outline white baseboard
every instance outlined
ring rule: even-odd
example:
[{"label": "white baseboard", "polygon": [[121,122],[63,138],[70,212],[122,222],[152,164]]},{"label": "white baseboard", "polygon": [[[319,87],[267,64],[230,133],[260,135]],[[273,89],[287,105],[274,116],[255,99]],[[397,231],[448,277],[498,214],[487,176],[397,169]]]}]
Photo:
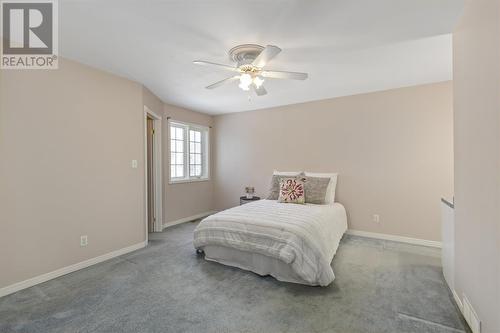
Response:
[{"label": "white baseboard", "polygon": [[180,224],[193,221],[194,220],[206,217],[207,216],[211,215],[217,212],[218,211],[208,211],[206,212],[187,217],[183,218],[163,224],[163,229]]},{"label": "white baseboard", "polygon": [[345,233],[352,235],[363,237],[387,240],[405,243],[425,246],[438,248],[442,248],[442,242],[420,239],[407,237],[387,234],[377,233],[370,232],[350,229]]},{"label": "white baseboard", "polygon": [[463,313],[463,304],[460,298],[454,289],[452,289],[452,291],[453,297],[457,305],[462,313]]},{"label": "white baseboard", "polygon": [[86,260],[72,265],[61,268],[51,272],[47,273],[1,288],[0,289],[0,297],[22,290],[47,281],[76,271],[96,264],[145,247],[147,244],[147,240],[124,248],[107,253],[103,255]]}]

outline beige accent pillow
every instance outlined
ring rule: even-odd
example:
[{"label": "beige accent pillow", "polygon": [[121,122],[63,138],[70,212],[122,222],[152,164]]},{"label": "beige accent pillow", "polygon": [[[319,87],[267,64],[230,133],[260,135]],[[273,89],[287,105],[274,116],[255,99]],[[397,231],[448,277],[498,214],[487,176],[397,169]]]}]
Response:
[{"label": "beige accent pillow", "polygon": [[326,200],[326,196],[328,187],[331,180],[329,177],[311,177],[305,176],[303,178],[305,182],[305,202],[313,204],[325,204]]},{"label": "beige accent pillow", "polygon": [[286,203],[305,204],[305,183],[301,177],[282,177],[280,180],[280,190],[279,195],[278,202],[282,203]]},{"label": "beige accent pillow", "polygon": [[338,176],[338,173],[316,173],[305,171],[305,176],[310,177],[328,177],[330,178],[330,182],[328,187],[327,190],[325,201],[326,204],[333,204],[335,201],[335,195]]}]

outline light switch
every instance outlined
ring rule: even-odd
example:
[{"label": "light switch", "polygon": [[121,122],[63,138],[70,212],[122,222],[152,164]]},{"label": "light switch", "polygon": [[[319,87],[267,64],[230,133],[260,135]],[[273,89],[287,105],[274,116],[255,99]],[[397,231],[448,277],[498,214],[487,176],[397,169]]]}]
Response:
[{"label": "light switch", "polygon": [[138,167],[138,161],[136,160],[132,160],[131,163],[131,167],[135,169]]}]

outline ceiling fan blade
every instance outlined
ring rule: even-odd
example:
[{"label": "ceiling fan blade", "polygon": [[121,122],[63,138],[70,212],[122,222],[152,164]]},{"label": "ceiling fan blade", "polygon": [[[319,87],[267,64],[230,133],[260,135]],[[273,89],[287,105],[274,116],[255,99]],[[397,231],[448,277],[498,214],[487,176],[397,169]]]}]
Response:
[{"label": "ceiling fan blade", "polygon": [[258,96],[262,96],[267,94],[267,90],[265,89],[263,85],[261,85],[258,87],[254,84],[252,84],[252,86],[254,90]]},{"label": "ceiling fan blade", "polygon": [[264,67],[268,62],[281,52],[281,50],[279,47],[272,45],[267,45],[252,63],[253,66],[260,68]]},{"label": "ceiling fan blade", "polygon": [[304,80],[308,78],[308,74],[306,73],[295,72],[279,71],[275,71],[271,70],[269,71],[262,71],[261,74],[264,77],[268,78],[285,79]]},{"label": "ceiling fan blade", "polygon": [[206,87],[206,89],[213,89],[218,87],[224,84],[232,81],[240,79],[239,78],[239,76],[234,76],[222,80],[212,84]]},{"label": "ceiling fan blade", "polygon": [[238,69],[239,68],[228,65],[216,63],[205,61],[200,60],[197,60],[193,61],[193,63],[198,65],[202,65],[216,67],[227,70],[234,71],[238,71]]}]

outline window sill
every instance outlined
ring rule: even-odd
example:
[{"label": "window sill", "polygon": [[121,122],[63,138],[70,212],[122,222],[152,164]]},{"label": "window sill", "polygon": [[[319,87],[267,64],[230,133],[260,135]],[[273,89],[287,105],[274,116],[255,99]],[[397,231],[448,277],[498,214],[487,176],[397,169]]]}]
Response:
[{"label": "window sill", "polygon": [[192,183],[203,182],[210,181],[210,178],[202,178],[198,179],[191,179],[173,180],[169,180],[169,184],[171,185],[176,184],[188,183]]}]

